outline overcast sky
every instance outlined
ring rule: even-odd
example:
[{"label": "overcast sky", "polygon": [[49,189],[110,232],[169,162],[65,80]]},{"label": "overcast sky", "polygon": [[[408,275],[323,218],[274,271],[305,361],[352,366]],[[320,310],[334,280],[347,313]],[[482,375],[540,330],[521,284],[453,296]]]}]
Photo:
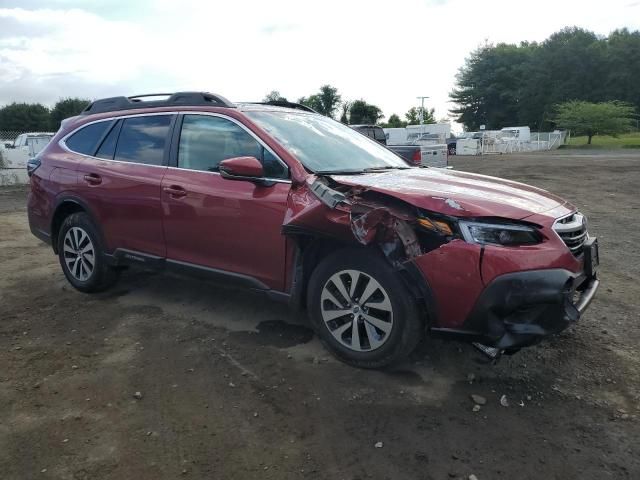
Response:
[{"label": "overcast sky", "polygon": [[446,116],[451,106],[447,101],[456,73],[467,55],[484,42],[541,41],[564,26],[577,25],[604,35],[617,28],[640,29],[640,0],[563,0],[527,2],[490,0],[400,0],[374,1],[324,0],[318,3],[299,0],[245,1],[241,0],[200,2],[189,0],[103,0],[0,0],[0,105],[14,101],[53,103],[59,98],[69,96],[96,97],[182,90],[204,90],[219,93],[234,101],[261,100],[267,92],[276,89],[291,100],[313,93],[325,82],[337,87],[345,100],[362,98],[381,107],[387,117],[392,113],[402,114],[417,103],[416,96],[430,96],[429,105],[435,107],[437,119]]}]

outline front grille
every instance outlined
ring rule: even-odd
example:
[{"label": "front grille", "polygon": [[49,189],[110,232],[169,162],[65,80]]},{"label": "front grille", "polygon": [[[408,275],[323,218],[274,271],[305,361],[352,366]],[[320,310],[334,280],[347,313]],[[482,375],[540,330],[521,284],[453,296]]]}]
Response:
[{"label": "front grille", "polygon": [[553,228],[560,237],[575,256],[582,254],[582,247],[588,237],[586,218],[578,212],[576,212],[568,216],[558,219],[554,224]]}]

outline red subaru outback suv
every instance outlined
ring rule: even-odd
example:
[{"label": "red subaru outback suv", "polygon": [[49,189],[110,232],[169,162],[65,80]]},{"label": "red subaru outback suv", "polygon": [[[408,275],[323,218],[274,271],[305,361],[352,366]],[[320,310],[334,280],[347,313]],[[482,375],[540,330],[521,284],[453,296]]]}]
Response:
[{"label": "red subaru outback suv", "polygon": [[408,355],[425,334],[439,334],[474,342],[488,353],[513,352],[575,323],[591,301],[599,284],[596,274],[598,252],[596,239],[587,234],[586,219],[568,202],[544,190],[507,180],[441,169],[411,167],[385,147],[342,124],[297,104],[233,104],[219,95],[185,91],[167,96],[117,97],[94,101],[82,114],[66,121],[49,145],[30,163],[31,187],[28,203],[29,227],[38,238],[50,243],[70,284],[82,292],[95,292],[111,286],[122,269],[134,264],[189,272],[249,288],[308,311],[313,327],[326,346],[340,359],[360,367],[383,367]]}]

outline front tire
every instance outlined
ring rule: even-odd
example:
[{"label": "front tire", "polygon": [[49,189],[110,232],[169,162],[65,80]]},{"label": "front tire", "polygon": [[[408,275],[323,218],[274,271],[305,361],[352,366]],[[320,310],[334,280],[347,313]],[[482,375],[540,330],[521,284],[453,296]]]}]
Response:
[{"label": "front tire", "polygon": [[117,272],[107,262],[104,256],[104,250],[98,230],[86,213],[79,212],[70,215],[64,219],[58,234],[58,255],[63,272],[71,285],[78,290],[87,293],[103,291],[111,286],[117,280]]},{"label": "front tire", "polygon": [[404,360],[415,348],[423,336],[423,325],[416,301],[403,284],[397,273],[377,251],[363,248],[346,248],[328,256],[316,267],[310,279],[307,295],[307,303],[312,325],[325,346],[340,360],[359,368],[379,368],[389,366]]}]

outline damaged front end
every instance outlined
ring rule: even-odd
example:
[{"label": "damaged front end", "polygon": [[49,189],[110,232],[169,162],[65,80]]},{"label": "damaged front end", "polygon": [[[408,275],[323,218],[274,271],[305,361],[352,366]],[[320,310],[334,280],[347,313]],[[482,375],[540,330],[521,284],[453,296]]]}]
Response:
[{"label": "damaged front end", "polygon": [[298,235],[304,233],[315,236],[332,237],[338,241],[366,246],[376,246],[394,266],[399,267],[405,263],[425,253],[417,229],[421,228],[431,234],[431,244],[435,247],[447,242],[453,234],[451,230],[444,230],[438,223],[421,216],[418,209],[398,199],[362,188],[342,185],[328,177],[313,177],[313,182],[299,186],[292,191],[282,232],[287,235]]},{"label": "damaged front end", "polygon": [[[384,256],[422,307],[427,330],[432,333],[482,344],[498,351],[514,351],[564,329],[577,320],[585,307],[572,298],[585,290],[584,298],[592,298],[597,286],[597,278],[584,278],[581,261],[564,248],[561,240],[536,229],[534,243],[540,237],[539,244],[525,243],[521,234],[532,227],[511,226],[514,238],[523,244],[519,247],[489,245],[468,240],[465,225],[473,225],[473,217],[456,217],[422,209],[385,193],[328,176],[317,176],[292,188],[282,232],[296,242],[293,276],[289,284],[293,306],[302,306],[306,281],[314,265],[326,254],[345,245],[359,245],[376,249]],[[429,201],[442,203],[442,211],[448,212],[454,209],[464,215],[463,207],[451,199],[433,196]]]},{"label": "damaged front end", "polygon": [[294,306],[299,306],[301,300],[297,299],[304,289],[304,277],[308,272],[304,272],[305,259],[313,255],[319,244],[331,249],[343,245],[360,245],[377,249],[401,275],[408,287],[418,299],[422,300],[426,311],[435,316],[433,295],[429,288],[428,281],[413,262],[416,258],[453,240],[455,235],[446,222],[424,216],[418,208],[396,198],[360,187],[343,185],[328,176],[310,177],[308,182],[298,185],[292,189],[282,233],[295,240],[297,248],[294,261],[294,276],[291,280],[290,287]]}]

